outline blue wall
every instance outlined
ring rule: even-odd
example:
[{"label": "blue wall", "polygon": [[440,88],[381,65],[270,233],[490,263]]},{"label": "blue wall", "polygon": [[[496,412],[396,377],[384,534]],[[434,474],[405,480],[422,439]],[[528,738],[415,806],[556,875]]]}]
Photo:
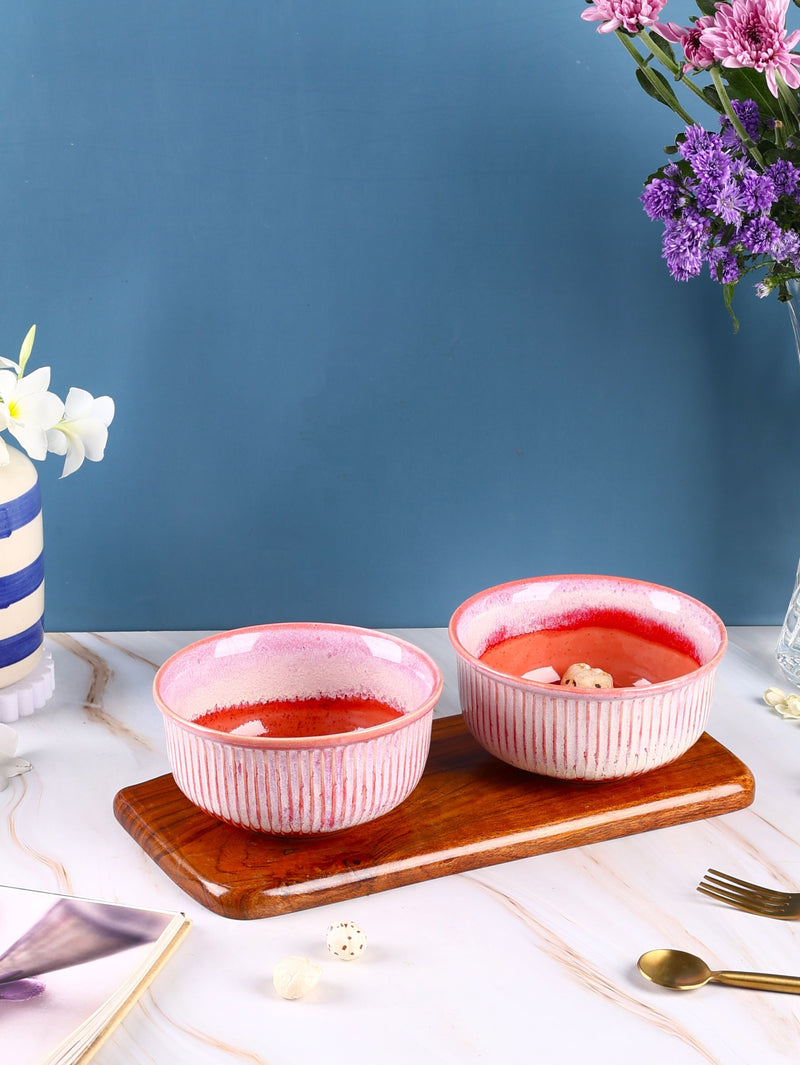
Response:
[{"label": "blue wall", "polygon": [[[217,628],[288,619],[331,620],[378,626],[443,625],[462,598],[491,583],[539,573],[578,571],[622,573],[673,585],[706,600],[730,623],[777,623],[785,610],[800,544],[800,379],[785,309],[740,292],[740,332],[734,335],[717,286],[704,279],[683,286],[671,280],[660,258],[660,234],[638,205],[639,188],[679,128],[677,119],[638,90],[624,49],[579,19],[582,1],[449,0],[329,5],[310,0],[31,1],[4,9],[0,32],[1,252],[0,350],[12,356],[31,322],[39,326],[32,365],[52,364],[55,392],[75,384],[114,396],[118,408],[105,460],[61,482],[55,456],[40,467],[46,514],[48,629]],[[672,2],[675,21],[690,5]]]}]

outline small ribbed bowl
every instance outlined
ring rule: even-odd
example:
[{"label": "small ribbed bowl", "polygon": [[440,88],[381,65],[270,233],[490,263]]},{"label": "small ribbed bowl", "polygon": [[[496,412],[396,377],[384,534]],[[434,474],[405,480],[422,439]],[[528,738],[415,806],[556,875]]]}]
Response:
[{"label": "small ribbed bowl", "polygon": [[[697,600],[675,590],[634,579],[591,575],[561,575],[525,579],[486,589],[467,600],[453,613],[448,630],[457,658],[459,694],[465,724],[478,742],[494,756],[516,767],[545,776],[578,781],[600,781],[630,777],[672,762],[686,752],[705,731],[712,700],[716,671],[728,643],[724,625],[714,612]],[[700,666],[681,677],[642,688],[582,689],[538,682],[499,672],[479,660],[486,650],[504,639],[541,630],[571,628],[595,624],[616,627],[691,654]]]},{"label": "small ribbed bowl", "polygon": [[[442,689],[442,674],[429,656],[406,641],[372,630],[334,624],[286,623],[233,630],[195,642],[169,658],[155,675],[154,696],[163,716],[169,761],[176,784],[192,803],[222,821],[253,830],[284,836],[306,836],[338,831],[376,819],[402,803],[419,782],[429,753],[433,711]],[[242,736],[202,726],[192,720],[215,708],[287,699],[342,698],[350,695],[376,699],[402,711],[402,718],[356,731],[300,738]]]}]

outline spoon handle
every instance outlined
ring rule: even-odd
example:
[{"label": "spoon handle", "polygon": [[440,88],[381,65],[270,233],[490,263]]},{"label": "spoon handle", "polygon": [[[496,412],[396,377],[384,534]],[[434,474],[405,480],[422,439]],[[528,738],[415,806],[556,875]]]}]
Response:
[{"label": "spoon handle", "polygon": [[759,990],[800,994],[800,977],[781,975],[735,971],[718,971],[711,974],[711,980],[727,985]]}]

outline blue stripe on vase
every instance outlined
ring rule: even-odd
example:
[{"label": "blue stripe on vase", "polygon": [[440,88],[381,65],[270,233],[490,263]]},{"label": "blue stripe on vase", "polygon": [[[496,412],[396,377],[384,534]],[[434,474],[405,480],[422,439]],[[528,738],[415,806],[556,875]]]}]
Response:
[{"label": "blue stripe on vase", "polygon": [[28,491],[0,506],[0,538],[6,538],[17,529],[27,524],[35,518],[41,510],[41,495],[38,480]]},{"label": "blue stripe on vase", "polygon": [[26,658],[40,647],[44,639],[43,617],[31,627],[15,635],[0,641],[0,668],[14,664]]},{"label": "blue stripe on vase", "polygon": [[44,558],[42,552],[33,563],[0,579],[0,609],[4,609],[31,594],[39,587],[44,578]]}]

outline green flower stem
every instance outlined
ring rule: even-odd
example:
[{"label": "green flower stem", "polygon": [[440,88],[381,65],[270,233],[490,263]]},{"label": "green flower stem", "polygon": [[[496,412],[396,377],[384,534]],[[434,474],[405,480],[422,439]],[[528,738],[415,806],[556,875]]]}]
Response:
[{"label": "green flower stem", "polygon": [[786,147],[787,141],[786,127],[790,125],[788,115],[785,108],[781,103],[781,108],[782,116],[781,120],[775,120],[774,129],[775,144],[777,148],[782,149]]},{"label": "green flower stem", "polygon": [[788,87],[779,74],[776,78],[778,87],[779,99],[782,109],[785,108],[792,116],[796,123],[799,116],[800,118],[800,109],[794,94]]},{"label": "green flower stem", "polygon": [[709,106],[709,101],[700,88],[689,78],[685,76],[680,65],[672,60],[670,56],[660,45],[657,40],[647,31],[642,30],[639,35],[651,52],[679,82],[698,97],[705,105]]},{"label": "green flower stem", "polygon": [[764,161],[758,149],[746,132],[733,108],[718,67],[713,65],[710,69],[711,77],[720,99],[725,113],[742,141],[757,164],[763,169]]},{"label": "green flower stem", "polygon": [[626,34],[616,31],[617,35],[631,55],[642,73],[646,77],[661,100],[671,109],[677,113],[686,124],[691,125],[695,124],[693,119],[682,107],[673,93],[671,98],[664,95],[663,87],[648,63],[645,62],[631,40]]}]

